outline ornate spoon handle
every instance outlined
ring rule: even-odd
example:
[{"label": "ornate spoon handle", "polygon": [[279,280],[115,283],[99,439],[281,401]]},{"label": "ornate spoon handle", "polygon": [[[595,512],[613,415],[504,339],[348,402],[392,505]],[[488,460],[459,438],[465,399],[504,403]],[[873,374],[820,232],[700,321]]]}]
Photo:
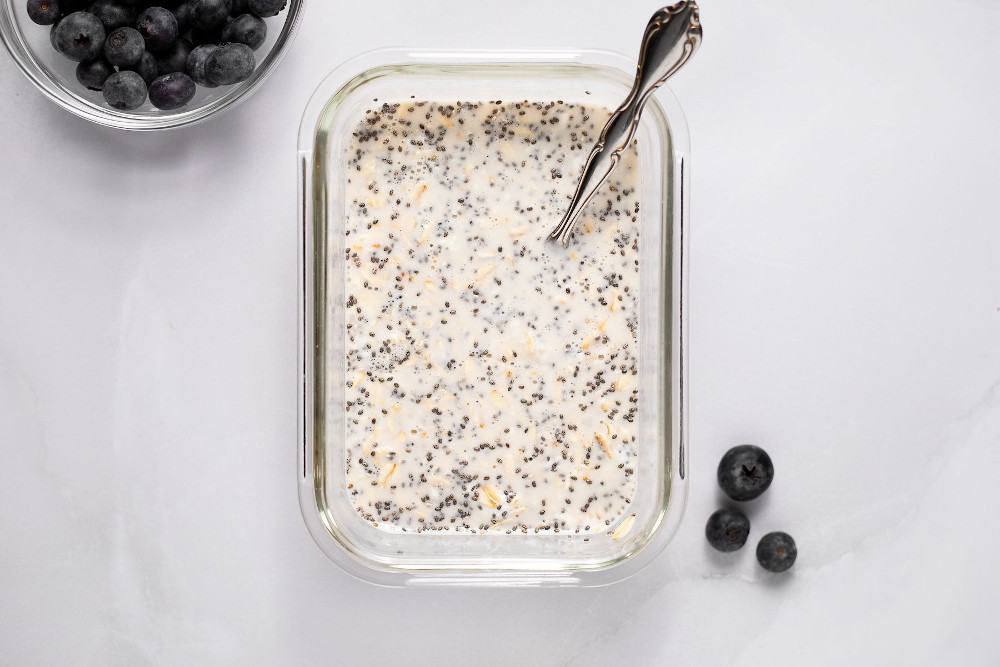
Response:
[{"label": "ornate spoon handle", "polygon": [[571,203],[562,220],[548,236],[567,246],[581,213],[618,164],[622,153],[630,144],[635,134],[641,112],[654,90],[679,70],[692,56],[702,41],[702,32],[697,3],[693,0],[682,0],[671,6],[662,8],[653,14],[645,29],[641,44],[635,81],[629,95],[612,115],[601,133],[586,162]]}]

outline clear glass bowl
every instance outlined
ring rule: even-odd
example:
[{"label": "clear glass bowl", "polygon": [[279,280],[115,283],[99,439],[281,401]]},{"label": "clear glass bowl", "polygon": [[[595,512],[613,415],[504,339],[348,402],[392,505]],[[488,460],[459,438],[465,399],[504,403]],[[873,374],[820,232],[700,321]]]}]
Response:
[{"label": "clear glass bowl", "polygon": [[347,165],[343,155],[362,113],[377,97],[378,103],[410,100],[410,96],[433,101],[560,100],[617,107],[633,81],[634,61],[618,54],[594,51],[524,52],[451,52],[390,49],[363,54],[339,67],[319,87],[305,111],[299,138],[300,213],[302,217],[302,265],[300,273],[300,443],[298,472],[301,510],[312,536],[327,555],[355,576],[385,585],[586,586],[606,584],[627,577],[651,561],[662,550],[678,526],[686,496],[686,321],[688,134],[682,111],[670,91],[662,88],[646,108],[637,134],[640,165],[640,224],[639,407],[635,494],[629,507],[636,517],[625,536],[594,532],[586,538],[569,534],[463,534],[447,532],[393,533],[373,527],[353,507],[346,484],[345,449],[345,185]]},{"label": "clear glass bowl", "polygon": [[287,8],[275,18],[266,19],[268,34],[267,41],[256,52],[258,65],[251,78],[239,84],[210,89],[199,86],[195,99],[182,109],[167,112],[157,109],[149,103],[134,111],[120,111],[107,107],[100,92],[90,91],[79,84],[75,75],[76,64],[52,49],[50,41],[50,27],[37,25],[28,17],[24,0],[0,0],[0,37],[17,64],[28,78],[49,98],[72,113],[101,125],[130,130],[154,130],[180,127],[201,121],[242,101],[257,89],[278,63],[292,37],[300,17],[304,0],[289,0]]}]

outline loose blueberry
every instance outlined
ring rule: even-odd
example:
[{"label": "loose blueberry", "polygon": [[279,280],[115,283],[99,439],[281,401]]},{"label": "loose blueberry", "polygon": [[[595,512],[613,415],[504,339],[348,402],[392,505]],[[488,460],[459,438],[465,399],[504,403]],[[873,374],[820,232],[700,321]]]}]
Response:
[{"label": "loose blueberry", "polygon": [[230,85],[246,80],[253,72],[256,65],[253,49],[244,44],[235,43],[222,45],[208,56],[205,63],[205,73],[208,80],[218,85]]},{"label": "loose blueberry", "polygon": [[143,105],[147,97],[147,87],[141,76],[136,72],[128,70],[122,70],[108,77],[104,84],[103,95],[106,101],[111,107],[121,110],[133,110]]},{"label": "loose blueberry", "polygon": [[249,0],[248,4],[250,12],[259,17],[264,18],[274,16],[281,12],[287,4],[287,0]]},{"label": "loose blueberry", "polygon": [[139,31],[130,27],[123,27],[115,30],[109,35],[104,45],[104,55],[111,64],[123,68],[128,68],[138,63],[145,51],[145,41]]},{"label": "loose blueberry", "polygon": [[223,42],[233,42],[245,44],[256,50],[263,44],[266,38],[267,30],[265,22],[259,18],[250,14],[243,14],[228,23],[224,28],[221,35]]},{"label": "loose blueberry", "polygon": [[136,17],[136,11],[135,7],[116,0],[95,0],[90,6],[88,11],[96,16],[101,20],[105,27],[106,31],[112,31],[117,28],[132,25]]},{"label": "loose blueberry", "polygon": [[711,546],[722,552],[731,552],[740,549],[745,543],[748,537],[751,523],[744,513],[736,509],[719,509],[711,515],[706,525],[706,537]]},{"label": "loose blueberry", "polygon": [[218,86],[208,79],[205,72],[205,64],[208,57],[210,55],[220,47],[214,44],[204,44],[196,47],[192,50],[188,57],[186,65],[186,71],[197,84],[209,88],[214,88]]},{"label": "loose blueberry", "polygon": [[149,99],[153,105],[162,110],[171,110],[180,108],[192,100],[196,92],[196,85],[194,79],[182,72],[173,72],[159,77],[153,81],[149,88]]},{"label": "loose blueberry", "polygon": [[224,25],[230,14],[232,7],[232,0],[190,0],[192,25],[196,28],[203,30],[208,30]]},{"label": "loose blueberry", "polygon": [[157,68],[160,75],[176,72],[185,72],[187,59],[192,49],[192,44],[185,39],[181,38],[176,41],[172,47],[157,58]]},{"label": "loose blueberry", "polygon": [[79,82],[90,90],[101,91],[108,77],[115,73],[114,68],[104,58],[99,58],[91,61],[85,61],[78,64],[76,68],[76,77]]},{"label": "loose blueberry", "polygon": [[756,557],[761,566],[768,571],[778,573],[783,572],[791,568],[797,558],[797,547],[793,537],[783,532],[771,532],[762,537],[756,549]]},{"label": "loose blueberry", "polygon": [[79,62],[95,59],[101,54],[106,36],[104,26],[96,16],[87,12],[74,12],[61,19],[55,28],[54,42],[57,50],[69,59]]},{"label": "loose blueberry", "polygon": [[139,74],[143,79],[147,86],[159,75],[158,64],[155,56],[147,51],[144,51],[138,63],[131,67],[127,68]]},{"label": "loose blueberry", "polygon": [[718,466],[717,475],[718,482],[723,491],[732,499],[738,501],[748,501],[760,496],[770,486],[774,476],[774,468],[770,458],[764,450],[753,445],[740,445],[730,449],[722,458]]},{"label": "loose blueberry", "polygon": [[53,24],[58,20],[61,13],[60,5],[58,0],[27,0],[26,7],[29,18],[38,25],[49,25]]},{"label": "loose blueberry", "polygon": [[146,48],[154,53],[166,50],[178,39],[178,25],[176,17],[168,10],[162,7],[149,7],[138,15],[136,26],[146,41]]}]

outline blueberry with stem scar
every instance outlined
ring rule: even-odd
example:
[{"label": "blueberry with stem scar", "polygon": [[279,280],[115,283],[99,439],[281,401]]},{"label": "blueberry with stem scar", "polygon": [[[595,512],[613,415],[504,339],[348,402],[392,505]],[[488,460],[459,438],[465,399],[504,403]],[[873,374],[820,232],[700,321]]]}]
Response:
[{"label": "blueberry with stem scar", "polygon": [[71,60],[79,62],[94,59],[101,54],[106,36],[104,26],[96,16],[87,12],[74,12],[60,20],[55,29],[54,42],[57,50]]},{"label": "blueberry with stem scar", "polygon": [[104,45],[104,56],[113,65],[123,68],[128,68],[138,63],[145,51],[145,41],[139,31],[130,27],[123,27],[115,30],[109,35]]},{"label": "blueberry with stem scar", "polygon": [[785,532],[771,532],[762,537],[756,549],[756,556],[759,563],[765,570],[776,573],[787,571],[794,563],[797,557],[797,547],[793,538]]},{"label": "blueberry with stem scar", "polygon": [[717,480],[722,490],[732,499],[738,501],[747,501],[758,497],[770,486],[774,476],[774,468],[770,458],[764,450],[753,445],[740,445],[730,449],[721,459],[717,472]]},{"label": "blueberry with stem scar", "polygon": [[41,25],[53,25],[58,19],[61,14],[61,10],[58,0],[27,0],[26,8],[29,18],[35,23]]}]

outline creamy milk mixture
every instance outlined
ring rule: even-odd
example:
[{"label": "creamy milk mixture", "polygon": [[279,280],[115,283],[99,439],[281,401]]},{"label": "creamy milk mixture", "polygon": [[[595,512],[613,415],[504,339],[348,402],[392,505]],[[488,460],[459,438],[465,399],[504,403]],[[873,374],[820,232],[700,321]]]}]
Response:
[{"label": "creamy milk mixture", "polygon": [[581,166],[610,112],[602,108],[556,102],[492,102],[448,104],[413,100],[403,104],[375,104],[358,125],[346,155],[346,307],[346,473],[349,492],[360,515],[380,529],[396,532],[609,533],[616,537],[631,524],[630,504],[635,490],[638,393],[638,162],[633,149],[591,204],[568,250],[545,239],[568,205]]}]

